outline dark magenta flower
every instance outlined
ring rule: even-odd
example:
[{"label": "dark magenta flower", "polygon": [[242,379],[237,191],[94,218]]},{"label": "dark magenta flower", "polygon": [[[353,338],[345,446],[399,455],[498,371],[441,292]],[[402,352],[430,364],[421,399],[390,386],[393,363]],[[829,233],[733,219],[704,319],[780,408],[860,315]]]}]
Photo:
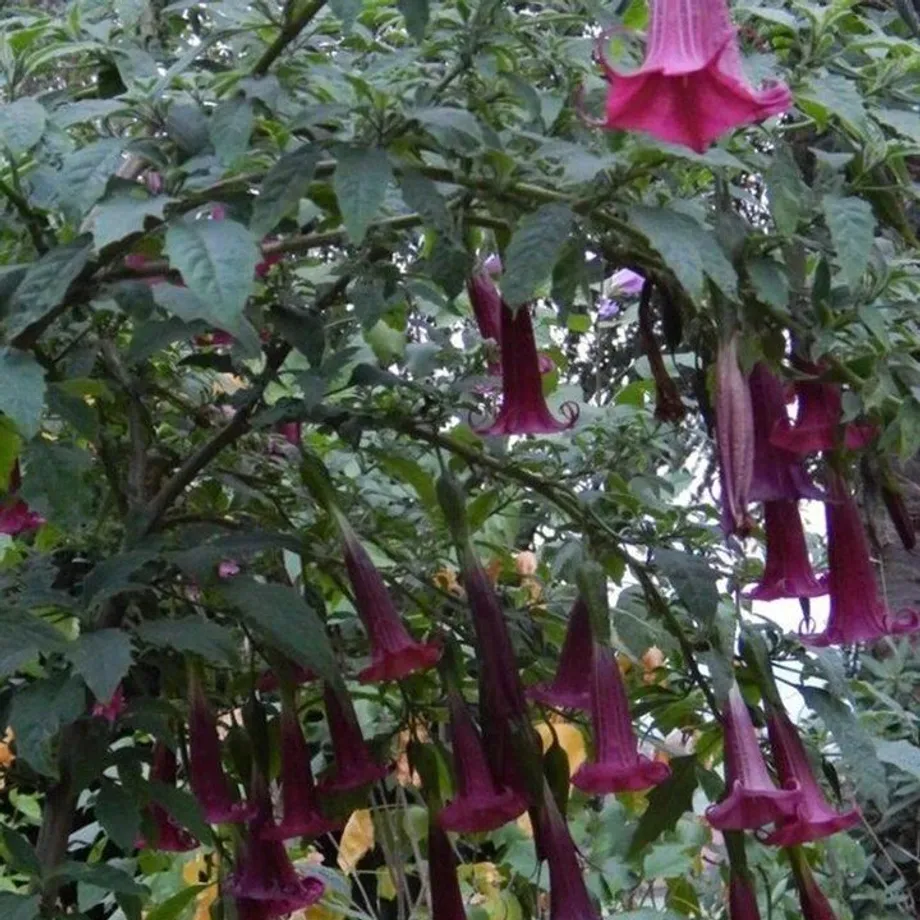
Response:
[{"label": "dark magenta flower", "polygon": [[316,903],[323,895],[325,887],[319,878],[300,876],[291,862],[284,844],[270,836],[273,824],[270,798],[265,781],[256,768],[251,789],[251,800],[256,803],[255,813],[248,823],[235,866],[227,881],[228,892],[236,899],[239,912],[244,916],[264,918],[282,917]]},{"label": "dark magenta flower", "polygon": [[525,304],[515,312],[502,302],[500,335],[502,378],[502,398],[499,412],[491,424],[477,431],[483,435],[552,434],[571,428],[578,419],[578,405],[570,402],[561,406],[566,421],[559,421],[552,415],[543,395],[540,360],[537,351],[529,308]]},{"label": "dark magenta flower", "polygon": [[500,787],[492,777],[479,734],[464,701],[458,691],[451,689],[448,695],[456,793],[451,803],[439,812],[438,821],[445,830],[461,833],[473,833],[491,831],[520,816],[527,808],[526,800],[510,789]]},{"label": "dark magenta flower", "polygon": [[[830,450],[842,446],[850,450],[858,450],[868,445],[878,432],[874,425],[853,423],[841,426],[842,402],[840,387],[835,384],[822,382],[818,379],[804,379],[796,382],[795,391],[798,402],[795,425],[785,416],[778,420],[771,434],[771,440],[774,445],[794,454],[807,454]],[[809,364],[803,367],[814,375],[822,372],[820,367]]]},{"label": "dark magenta flower", "polygon": [[705,815],[711,826],[721,830],[753,830],[794,816],[800,799],[798,787],[778,789],[769,775],[747,707],[738,687],[734,684],[729,693],[724,714],[724,751],[726,787],[728,794],[721,802],[708,808]]},{"label": "dark magenta flower", "polygon": [[764,573],[758,585],[748,595],[755,600],[770,601],[782,598],[808,598],[827,594],[826,580],[816,578],[809,559],[803,526],[796,501],[771,501],[764,503],[764,524],[766,535],[766,560]]},{"label": "dark magenta flower", "polygon": [[0,498],[0,534],[14,536],[33,531],[45,523],[45,519],[37,513],[32,511],[24,500],[17,496],[21,485],[20,461],[16,460],[10,473],[6,495]]},{"label": "dark magenta flower", "polygon": [[593,651],[593,641],[588,609],[583,600],[578,598],[572,608],[569,617],[569,621],[555,676],[551,682],[537,685],[527,689],[527,695],[533,700],[549,707],[589,709],[591,704],[591,674],[586,665]]},{"label": "dark magenta flower", "polygon": [[147,170],[144,175],[144,182],[148,190],[154,195],[159,195],[163,190],[165,185],[162,174],[155,170]]},{"label": "dark magenta flower", "polygon": [[200,682],[195,674],[190,672],[189,687],[189,759],[188,770],[191,789],[201,808],[206,820],[212,824],[237,823],[249,820],[253,813],[253,807],[236,799],[231,789],[231,784],[223,769],[216,718],[207,700]]},{"label": "dark magenta flower", "polygon": [[780,846],[792,846],[823,838],[855,826],[861,819],[859,810],[854,807],[842,813],[831,807],[815,777],[803,743],[795,727],[783,711],[771,708],[767,721],[768,732],[774,759],[779,777],[785,787],[799,789],[801,796],[797,809],[791,818],[779,821],[774,831],[764,838],[764,843]]},{"label": "dark magenta flower", "polygon": [[261,279],[266,277],[273,266],[280,263],[284,257],[283,252],[276,252],[265,255],[261,261],[256,264],[255,269],[255,276]]},{"label": "dark magenta flower", "polygon": [[399,616],[383,580],[366,551],[343,518],[340,522],[342,528],[346,568],[355,596],[355,606],[370,638],[372,663],[357,675],[362,682],[369,682],[401,679],[412,673],[429,669],[437,663],[442,649],[435,643],[419,643],[411,637]]},{"label": "dark magenta flower", "polygon": [[295,446],[300,446],[302,442],[302,423],[298,421],[281,423],[278,427],[278,433],[289,443]]},{"label": "dark magenta flower", "polygon": [[262,672],[256,682],[256,689],[263,693],[271,693],[277,691],[281,685],[281,676],[286,677],[291,683],[300,685],[308,683],[317,679],[316,675],[307,668],[292,662],[286,662],[283,667],[283,674],[279,675],[276,671],[270,668]]},{"label": "dark magenta flower", "polygon": [[604,128],[645,132],[663,141],[682,144],[702,154],[718,137],[735,128],[758,122],[785,111],[791,104],[791,92],[782,82],[772,82],[758,92],[749,85],[743,71],[737,37],[725,0],[694,2],[690,0],[652,0],[649,38],[644,62],[638,70],[624,75],[610,66],[603,54],[599,55],[609,85],[605,119],[601,124]]},{"label": "dark magenta flower", "polygon": [[335,759],[334,770],[323,779],[317,789],[322,793],[334,793],[357,789],[375,782],[385,777],[389,769],[374,760],[362,735],[356,714],[348,696],[343,698],[327,683],[324,688],[324,698],[327,720]]},{"label": "dark magenta flower", "polygon": [[550,920],[599,920],[599,914],[592,902],[586,887],[575,846],[564,818],[560,813],[554,797],[548,788],[544,788],[543,803],[540,809],[537,830],[538,850],[547,861],[550,885]]},{"label": "dark magenta flower", "polygon": [[668,778],[671,769],[664,763],[654,761],[638,752],[636,736],[631,722],[625,685],[613,651],[609,646],[594,644],[591,689],[591,708],[594,737],[594,760],[583,764],[572,777],[572,784],[588,793],[601,794],[641,790],[657,785]]},{"label": "dark magenta flower", "polygon": [[428,852],[429,889],[431,897],[431,920],[466,920],[466,916],[463,899],[457,876],[458,860],[447,834],[434,818],[431,811],[432,817],[429,822]]},{"label": "dark magenta flower", "polygon": [[803,920],[837,920],[836,915],[818,884],[803,852],[798,848],[787,850],[798,894]]},{"label": "dark magenta flower", "polygon": [[758,362],[754,367],[749,379],[754,423],[754,450],[753,473],[749,498],[755,501],[794,501],[801,498],[822,499],[822,493],[811,481],[800,456],[776,446],[771,439],[779,423],[788,418],[784,388],[780,380],[764,362]]},{"label": "dark magenta flower", "polygon": [[716,436],[720,475],[722,528],[726,535],[735,534],[745,536],[750,531],[751,523],[747,510],[753,473],[754,451],[754,425],[750,391],[738,361],[738,336],[736,332],[720,344],[716,364]]},{"label": "dark magenta flower", "polygon": [[221,560],[218,566],[218,577],[222,580],[232,578],[240,574],[241,570],[240,564],[235,560],[231,559]]},{"label": "dark magenta flower", "polygon": [[[149,841],[142,837],[137,840],[136,847],[140,849],[154,849],[167,852],[185,852],[195,849],[200,845],[198,839],[178,824],[163,806],[153,801],[146,810],[155,828],[155,837]],[[164,742],[157,742],[154,748],[150,776],[150,783],[160,783],[172,787],[176,787],[177,761],[175,753]]]},{"label": "dark magenta flower", "polygon": [[903,634],[920,628],[920,615],[913,611],[905,611],[893,617],[879,594],[866,536],[857,507],[842,476],[830,469],[828,499],[825,503],[827,536],[828,572],[827,578],[830,606],[828,622],[824,632],[816,635],[800,635],[801,642],[815,646],[842,645],[873,641],[887,636]]},{"label": "dark magenta flower", "polygon": [[753,884],[749,876],[735,871],[731,871],[729,887],[729,920],[761,920]]},{"label": "dark magenta flower", "polygon": [[108,702],[96,701],[93,706],[92,711],[93,716],[106,720],[110,725],[114,725],[127,708],[123,687],[119,683]]},{"label": "dark magenta flower", "polygon": [[281,786],[283,814],[280,824],[265,827],[261,832],[264,840],[285,840],[293,838],[314,838],[341,827],[341,822],[326,818],[319,808],[308,746],[292,699],[286,693],[283,698],[280,725],[281,763]]},{"label": "dark magenta flower", "polygon": [[[472,276],[467,283],[467,290],[473,310],[477,326],[481,336],[485,340],[491,340],[498,344],[501,338],[501,296],[494,282],[487,271],[483,269]],[[490,373],[497,373],[499,368],[490,366]]]}]

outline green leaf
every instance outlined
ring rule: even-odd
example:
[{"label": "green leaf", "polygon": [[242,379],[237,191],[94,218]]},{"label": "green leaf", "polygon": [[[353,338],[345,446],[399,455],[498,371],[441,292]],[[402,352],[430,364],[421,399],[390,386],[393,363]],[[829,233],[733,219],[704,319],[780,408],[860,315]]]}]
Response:
[{"label": "green leaf", "polygon": [[437,509],[438,503],[434,477],[422,468],[420,464],[410,458],[393,454],[381,454],[379,460],[382,468],[395,477],[409,484],[413,488],[424,505],[430,509]]},{"label": "green leaf", "polygon": [[655,551],[654,559],[659,570],[668,578],[688,612],[700,623],[707,626],[711,625],[717,609],[719,597],[716,574],[705,559],[682,551],[660,548]]},{"label": "green leaf", "polygon": [[643,874],[647,879],[664,878],[675,878],[681,876],[690,869],[693,859],[685,844],[665,843],[654,846],[643,859]]},{"label": "green leaf", "polygon": [[176,822],[191,833],[202,842],[210,841],[212,834],[209,826],[205,821],[200,806],[194,796],[188,792],[175,786],[159,782],[149,783],[150,796],[155,803],[163,807]]},{"label": "green leaf", "polygon": [[15,735],[18,756],[38,772],[56,778],[58,771],[52,758],[51,744],[62,727],[73,722],[83,714],[85,709],[85,696],[82,681],[56,673],[54,677],[35,681],[23,687],[14,695],[10,711],[10,725]]},{"label": "green leaf", "polygon": [[248,150],[253,127],[253,114],[251,102],[241,94],[222,103],[214,110],[209,122],[210,139],[218,159],[225,166],[230,166]]},{"label": "green leaf", "polygon": [[316,165],[320,157],[320,150],[310,145],[304,145],[282,156],[265,175],[254,204],[250,225],[253,234],[260,238],[274,230],[282,218],[295,211],[299,202],[304,196],[313,178]]},{"label": "green leaf", "polygon": [[692,809],[693,794],[698,784],[695,755],[677,757],[671,760],[671,777],[665,782],[653,789],[648,796],[648,805],[640,820],[630,845],[630,855],[635,856],[640,853],[666,831],[673,830],[681,816]]},{"label": "green leaf", "polygon": [[209,325],[230,333],[239,341],[249,355],[255,356],[259,353],[260,347],[258,333],[242,312],[233,314],[227,313],[222,305],[216,304],[209,299],[200,297],[186,287],[164,283],[156,285],[153,289],[154,300],[160,307],[173,314],[185,323],[192,323],[198,320],[206,321]]},{"label": "green leaf", "polygon": [[166,120],[166,130],[185,155],[193,156],[203,151],[209,141],[208,121],[200,106],[195,104],[180,103],[171,105]]},{"label": "green leaf", "polygon": [[450,235],[453,231],[453,222],[445,201],[434,182],[415,170],[408,169],[403,171],[399,178],[399,182],[404,200],[410,209],[419,213],[428,225],[442,233]]},{"label": "green leaf", "polygon": [[392,172],[386,152],[378,148],[343,147],[339,149],[334,179],[334,188],[344,224],[353,243],[360,244],[363,240],[368,227],[379,211],[385,199],[388,185],[392,178]]},{"label": "green leaf", "polygon": [[397,7],[404,17],[407,30],[412,38],[419,42],[423,39],[429,19],[430,13],[428,0],[397,0]]},{"label": "green leaf", "polygon": [[232,220],[185,220],[171,224],[166,234],[165,251],[172,266],[179,271],[190,292],[206,304],[212,313],[223,320],[221,327],[232,331],[239,326],[247,300],[254,289],[254,269],[260,258],[260,252],[252,233],[244,226]]},{"label": "green leaf", "polygon": [[861,198],[849,196],[843,197],[829,195],[824,197],[822,204],[825,218],[837,255],[837,262],[845,284],[852,290],[856,287],[870,259],[875,233],[875,219],[871,205]]},{"label": "green leaf", "polygon": [[483,131],[475,116],[469,110],[447,106],[434,106],[416,109],[411,112],[411,117],[417,120],[444,146],[453,151],[470,153],[479,149],[483,143]]},{"label": "green leaf", "polygon": [[343,28],[346,33],[350,32],[358,15],[359,15],[363,7],[363,0],[330,0],[329,5],[334,14],[342,21]]},{"label": "green leaf", "polygon": [[22,665],[34,659],[40,653],[50,653],[59,650],[65,641],[61,633],[50,624],[27,612],[10,608],[0,611],[0,679],[5,678],[16,671]]},{"label": "green leaf", "polygon": [[111,840],[123,851],[130,852],[135,848],[141,825],[141,816],[135,799],[126,789],[104,778],[95,805],[94,812],[97,819]]},{"label": "green leaf", "polygon": [[832,734],[840,749],[843,759],[848,766],[857,789],[863,797],[870,799],[883,808],[887,806],[888,796],[885,772],[877,754],[872,738],[859,721],[855,712],[843,702],[824,689],[806,686],[799,688],[807,706],[815,712]]},{"label": "green leaf", "polygon": [[11,827],[4,825],[0,825],[0,838],[9,860],[9,865],[16,871],[38,878],[41,874],[41,866],[32,844],[21,834]]},{"label": "green leaf", "polygon": [[122,141],[114,138],[105,138],[89,145],[66,157],[59,179],[58,192],[61,205],[71,218],[75,220],[82,218],[103,195],[110,179],[121,164],[124,145]]},{"label": "green leaf", "polygon": [[98,701],[105,703],[109,701],[120,683],[130,668],[132,661],[132,648],[129,634],[117,629],[104,629],[85,633],[67,648],[66,656],[71,663],[75,672],[81,676]]},{"label": "green leaf", "polygon": [[920,748],[906,740],[889,741],[885,740],[876,740],[875,745],[878,758],[883,762],[891,765],[906,773],[910,774],[916,778],[920,779]]},{"label": "green leaf", "polygon": [[182,653],[198,654],[210,661],[223,662],[232,665],[238,661],[237,644],[232,633],[218,624],[194,615],[173,619],[164,619],[152,620],[141,624],[137,630],[137,635],[142,641],[154,646],[171,648]]},{"label": "green leaf", "polygon": [[779,144],[765,175],[771,210],[778,232],[787,237],[792,236],[809,210],[813,192],[805,183],[791,149],[788,144]]},{"label": "green leaf", "polygon": [[89,237],[81,237],[72,243],[52,250],[30,265],[13,296],[6,324],[7,338],[11,339],[42,318],[63,301],[71,284],[83,271],[93,251]]},{"label": "green leaf", "polygon": [[165,901],[146,913],[145,920],[176,920],[183,915],[185,908],[192,904],[200,893],[208,888],[210,884],[199,884],[183,888]]},{"label": "green leaf", "polygon": [[54,872],[54,876],[68,880],[92,885],[113,893],[144,895],[150,894],[147,887],[137,882],[126,872],[113,865],[102,863],[84,863],[73,861],[66,861]]},{"label": "green leaf", "polygon": [[780,310],[788,310],[789,292],[789,282],[787,274],[781,264],[769,258],[760,258],[746,264],[747,273],[756,295],[762,301]]},{"label": "green leaf", "polygon": [[261,583],[247,578],[237,577],[221,591],[227,603],[240,610],[245,620],[260,633],[276,649],[303,666],[311,669],[324,679],[333,683],[337,682],[339,673],[331,645],[322,622],[314,609],[306,603],[300,593],[287,586]]},{"label": "green leaf", "polygon": [[515,231],[506,254],[506,268],[501,287],[504,299],[510,307],[515,308],[532,298],[540,286],[550,278],[557,259],[571,231],[573,216],[571,209],[566,205],[551,203],[543,206],[522,220]]},{"label": "green leaf", "polygon": [[10,418],[24,438],[30,439],[38,432],[45,400],[46,388],[44,371],[32,355],[12,348],[0,348],[0,411]]},{"label": "green leaf", "polygon": [[78,524],[84,521],[93,496],[83,480],[84,474],[91,466],[91,457],[86,451],[64,443],[52,442],[37,438],[28,444],[23,455],[26,469],[21,494],[34,509],[53,522],[65,525]]},{"label": "green leaf", "polygon": [[47,119],[46,109],[32,97],[26,97],[0,107],[0,152],[8,150],[17,160],[37,144],[45,130]]},{"label": "green leaf", "polygon": [[824,72],[820,72],[813,77],[808,85],[798,91],[796,95],[796,100],[800,108],[815,119],[822,131],[826,126],[830,115],[835,115],[853,128],[860,129],[866,125],[866,115],[862,95],[857,84],[841,75]]},{"label": "green leaf", "polygon": [[35,920],[39,917],[40,895],[31,895],[31,896],[2,892],[0,896],[0,915],[6,920]]},{"label": "green leaf", "polygon": [[146,217],[163,220],[165,207],[174,200],[164,196],[152,198],[146,195],[120,192],[100,203],[91,216],[91,228],[96,249],[100,250],[112,243],[144,230]]}]

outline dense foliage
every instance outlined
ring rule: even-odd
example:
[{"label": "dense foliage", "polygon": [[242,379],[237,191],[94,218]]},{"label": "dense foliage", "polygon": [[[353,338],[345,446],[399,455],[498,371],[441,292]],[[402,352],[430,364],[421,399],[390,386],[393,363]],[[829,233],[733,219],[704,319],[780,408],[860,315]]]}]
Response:
[{"label": "dense foliage", "polygon": [[[903,918],[920,905],[918,685],[916,583],[898,586],[898,610],[878,602],[855,496],[882,495],[907,546],[914,532],[898,471],[920,448],[918,169],[920,162],[920,15],[913,0],[752,0],[731,6],[757,112],[734,131],[722,32],[706,90],[669,109],[657,83],[631,107],[615,97],[641,62],[650,30],[673,56],[679,16],[652,23],[646,0],[504,4],[493,0],[48,0],[0,7],[0,482],[0,725],[9,727],[0,750],[0,917],[260,920],[270,917],[490,918],[721,917],[762,918]],[[520,691],[553,681],[568,626],[578,625],[566,679],[576,699]],[[823,833],[794,839],[792,813],[806,802],[833,812]],[[821,503],[805,505],[811,563],[797,531],[796,499],[827,500],[828,551]],[[658,136],[677,130],[695,149],[622,127],[628,114]],[[732,779],[763,792],[752,818]],[[806,404],[825,425],[804,448]],[[817,605],[830,586],[832,622]],[[796,388],[798,425],[784,416]],[[802,770],[817,778],[799,799]],[[763,571],[765,528],[774,557]],[[480,812],[454,807],[468,793]]]}]

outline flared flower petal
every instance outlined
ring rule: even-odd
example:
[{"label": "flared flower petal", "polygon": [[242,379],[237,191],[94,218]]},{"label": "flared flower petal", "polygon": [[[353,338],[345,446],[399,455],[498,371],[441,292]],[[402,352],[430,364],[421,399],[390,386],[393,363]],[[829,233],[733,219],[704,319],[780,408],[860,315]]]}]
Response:
[{"label": "flared flower petal", "polygon": [[349,528],[344,525],[344,556],[349,579],[355,594],[356,609],[369,635],[371,646],[371,664],[360,672],[359,679],[363,682],[371,682],[402,679],[412,673],[429,669],[437,663],[441,653],[440,647],[433,643],[421,643],[414,640],[403,625],[381,576],[366,551]]},{"label": "flared flower petal", "polygon": [[593,642],[588,609],[583,600],[578,598],[572,608],[554,679],[550,682],[527,688],[527,696],[536,702],[551,707],[589,710],[591,703],[591,671],[585,666],[593,652]]},{"label": "flared flower petal", "polygon": [[736,33],[725,0],[652,0],[649,40],[643,65],[634,73],[622,73],[612,68],[601,54],[601,59],[609,84],[604,128],[644,132],[666,142],[681,144],[702,153],[721,135],[738,127],[758,122],[787,110],[791,103],[791,93],[783,83],[774,82],[757,91],[749,85],[743,73]]},{"label": "flared flower petal", "polygon": [[591,708],[595,747],[593,761],[584,763],[572,777],[572,784],[588,793],[601,794],[641,790],[657,785],[668,778],[671,770],[666,764],[652,760],[638,752],[636,736],[631,722],[625,685],[612,649],[595,643],[592,659]]},{"label": "flared flower petal", "polygon": [[827,580],[815,577],[808,555],[803,526],[796,501],[773,501],[764,503],[764,523],[766,534],[766,561],[763,577],[749,595],[753,600],[770,601],[782,598],[809,598],[827,594]]},{"label": "flared flower petal", "polygon": [[818,634],[800,635],[801,641],[812,646],[842,645],[873,641],[888,636],[912,632],[920,628],[920,617],[915,611],[904,611],[895,616],[890,612],[879,594],[866,536],[857,506],[843,478],[834,471],[829,471],[829,498],[825,505],[827,534],[829,615],[825,632]]},{"label": "flared flower petal", "polygon": [[527,801],[511,789],[501,787],[492,776],[478,733],[465,703],[456,690],[450,690],[448,702],[451,719],[450,728],[456,784],[456,793],[452,801],[438,813],[438,822],[446,830],[462,833],[487,832],[498,828],[521,815],[527,808]]},{"label": "flared flower petal", "polygon": [[478,430],[478,434],[494,436],[501,435],[552,434],[571,428],[577,420],[579,412],[577,403],[566,403],[561,407],[566,421],[560,421],[553,416],[543,396],[540,361],[537,351],[530,312],[528,306],[522,306],[515,312],[502,302],[500,336],[502,380],[502,398],[499,412],[491,424]]},{"label": "flared flower petal", "polygon": [[[154,828],[154,837],[149,840],[141,836],[136,843],[137,849],[154,849],[166,852],[187,852],[195,849],[200,845],[198,840],[189,832],[178,824],[162,805],[153,802],[146,810]],[[157,742],[154,749],[150,775],[150,783],[161,783],[172,788],[176,787],[177,767],[176,754],[164,742]]]},{"label": "flared flower petal", "polygon": [[727,796],[719,803],[708,808],[705,815],[711,826],[721,830],[752,830],[793,817],[800,800],[799,788],[778,789],[769,775],[747,707],[737,685],[732,685],[724,714],[724,741]]},{"label": "flared flower petal", "polygon": [[856,807],[841,813],[831,807],[815,777],[803,743],[796,728],[785,713],[777,709],[771,709],[766,722],[774,760],[780,779],[786,787],[797,787],[802,795],[793,816],[779,821],[774,831],[764,838],[764,843],[780,846],[792,846],[817,840],[848,829],[860,823],[861,815]]}]

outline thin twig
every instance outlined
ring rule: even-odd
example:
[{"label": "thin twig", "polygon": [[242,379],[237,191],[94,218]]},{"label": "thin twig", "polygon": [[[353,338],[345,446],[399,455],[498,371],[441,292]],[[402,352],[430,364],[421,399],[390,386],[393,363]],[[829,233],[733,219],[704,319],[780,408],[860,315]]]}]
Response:
[{"label": "thin twig", "polygon": [[292,42],[296,40],[305,27],[315,18],[325,5],[326,0],[311,0],[298,16],[288,19],[273,43],[268,47],[252,69],[251,75],[257,77],[264,76],[275,61]]}]

